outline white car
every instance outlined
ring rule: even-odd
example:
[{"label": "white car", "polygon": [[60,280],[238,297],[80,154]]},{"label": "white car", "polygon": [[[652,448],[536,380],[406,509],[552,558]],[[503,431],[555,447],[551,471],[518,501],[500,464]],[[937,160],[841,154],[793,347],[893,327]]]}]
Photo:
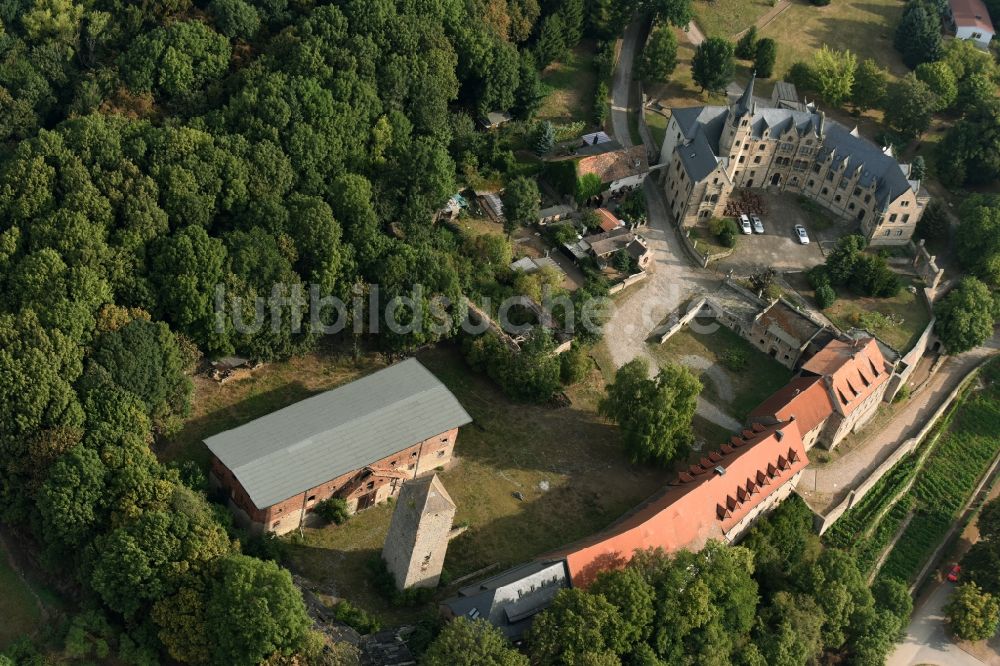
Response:
[{"label": "white car", "polygon": [[750,215],[754,233],[761,234],[765,233],[764,227],[760,218],[756,215]]},{"label": "white car", "polygon": [[805,228],[801,224],[797,224],[794,228],[795,233],[798,240],[801,244],[806,245],[810,243],[808,235]]},{"label": "white car", "polygon": [[746,214],[741,214],[739,218],[739,222],[741,229],[742,233],[747,235],[752,234],[751,222]]}]

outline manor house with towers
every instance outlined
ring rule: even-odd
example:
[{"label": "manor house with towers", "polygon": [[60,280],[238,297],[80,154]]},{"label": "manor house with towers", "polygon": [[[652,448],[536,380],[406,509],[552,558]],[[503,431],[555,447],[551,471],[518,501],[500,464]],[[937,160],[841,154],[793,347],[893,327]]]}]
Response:
[{"label": "manor house with towers", "polygon": [[860,136],[859,132],[828,119],[812,104],[800,103],[792,85],[779,81],[770,102],[754,98],[754,77],[739,98],[728,106],[708,106],[673,109],[661,150],[665,188],[673,221],[684,228],[725,214],[726,204],[735,188],[774,188],[804,195],[842,218],[859,223],[860,231],[874,245],[900,245],[908,242],[930,197],[919,181],[912,178],[910,165],[897,162],[890,147],[881,148]]}]

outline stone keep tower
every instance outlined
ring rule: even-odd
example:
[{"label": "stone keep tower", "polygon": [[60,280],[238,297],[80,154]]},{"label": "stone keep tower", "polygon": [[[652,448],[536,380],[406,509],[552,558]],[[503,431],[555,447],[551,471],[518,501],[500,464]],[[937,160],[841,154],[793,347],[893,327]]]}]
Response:
[{"label": "stone keep tower", "polygon": [[438,583],[443,566],[456,506],[436,474],[406,482],[403,486],[398,498],[384,546],[382,555],[400,590],[412,587],[435,587]]}]

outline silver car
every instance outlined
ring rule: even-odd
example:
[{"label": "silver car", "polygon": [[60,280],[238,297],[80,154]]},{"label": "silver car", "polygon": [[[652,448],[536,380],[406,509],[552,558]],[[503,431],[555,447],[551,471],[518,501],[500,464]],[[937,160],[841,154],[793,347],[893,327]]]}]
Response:
[{"label": "silver car", "polygon": [[807,233],[805,227],[800,224],[796,224],[794,228],[795,233],[798,240],[801,244],[806,245],[810,243],[810,241]]},{"label": "silver car", "polygon": [[756,215],[751,214],[750,217],[752,224],[754,233],[761,234],[765,233],[764,227],[760,218]]}]

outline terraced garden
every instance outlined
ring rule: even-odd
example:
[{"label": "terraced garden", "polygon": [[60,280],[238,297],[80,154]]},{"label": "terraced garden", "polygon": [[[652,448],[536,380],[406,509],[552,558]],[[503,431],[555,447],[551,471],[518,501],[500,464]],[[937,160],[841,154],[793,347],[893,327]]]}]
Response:
[{"label": "terraced garden", "polygon": [[853,554],[864,573],[873,572],[886,548],[898,538],[878,572],[879,576],[912,582],[957,518],[1000,449],[1000,362],[994,360],[980,372],[981,390],[973,383],[959,399],[950,413],[931,433],[915,452],[899,463],[823,536],[827,544],[845,549]]}]

